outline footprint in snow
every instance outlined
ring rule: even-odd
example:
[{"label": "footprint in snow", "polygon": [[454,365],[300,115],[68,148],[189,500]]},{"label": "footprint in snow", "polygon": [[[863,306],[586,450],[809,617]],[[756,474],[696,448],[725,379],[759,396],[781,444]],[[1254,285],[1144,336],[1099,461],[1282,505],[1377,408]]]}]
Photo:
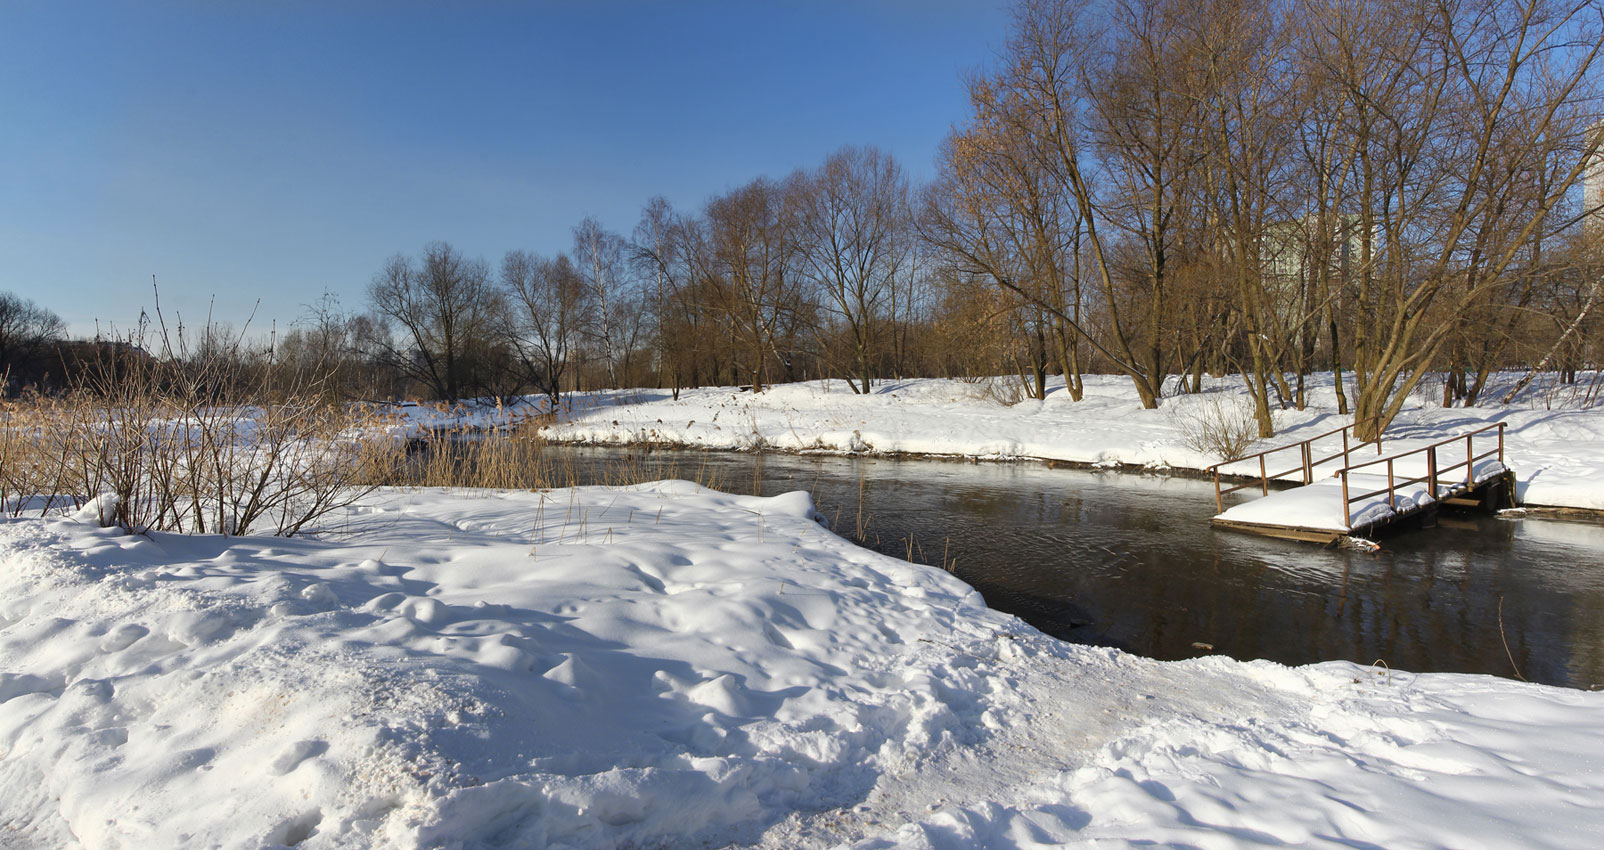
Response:
[{"label": "footprint in snow", "polygon": [[99,644],[98,649],[103,653],[112,653],[122,651],[148,634],[149,629],[141,625],[128,623],[121,625],[112,630]]},{"label": "footprint in snow", "polygon": [[282,776],[294,770],[307,760],[318,756],[327,751],[328,745],[325,741],[317,740],[302,740],[292,744],[271,763],[270,772],[274,775]]}]

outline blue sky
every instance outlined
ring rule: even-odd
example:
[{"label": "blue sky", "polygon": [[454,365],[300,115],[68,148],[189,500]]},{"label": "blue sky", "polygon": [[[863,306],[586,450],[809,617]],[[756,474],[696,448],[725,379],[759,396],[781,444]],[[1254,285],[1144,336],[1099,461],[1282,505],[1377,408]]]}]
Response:
[{"label": "blue sky", "polygon": [[965,119],[964,73],[991,60],[1006,35],[1008,10],[1001,0],[887,0],[883,2],[406,2],[0,2],[0,290],[28,296],[64,316],[74,334],[92,333],[97,320],[126,328],[150,302],[154,274],[165,308],[196,322],[215,296],[215,315],[238,326],[261,300],[252,329],[284,328],[327,288],[348,308],[361,307],[367,282],[388,256],[440,238],[494,262],[508,249],[563,250],[571,227],[587,214],[627,234],[648,197],[661,194],[683,209],[752,178],[814,165],[841,144],[876,144],[894,153],[917,179],[929,176],[937,147],[950,126]]}]

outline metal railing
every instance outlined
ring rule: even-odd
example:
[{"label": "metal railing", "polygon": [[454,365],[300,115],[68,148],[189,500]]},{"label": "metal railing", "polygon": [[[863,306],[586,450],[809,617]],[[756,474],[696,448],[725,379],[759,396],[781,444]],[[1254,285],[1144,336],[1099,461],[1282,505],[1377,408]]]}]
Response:
[{"label": "metal railing", "polygon": [[[1476,429],[1454,437],[1394,456],[1352,465],[1345,463],[1340,472],[1343,506],[1343,526],[1351,529],[1352,515],[1351,510],[1353,503],[1386,493],[1389,509],[1397,511],[1397,489],[1411,484],[1427,483],[1432,500],[1440,499],[1439,483],[1446,480],[1459,485],[1458,475],[1445,479],[1444,474],[1464,467],[1463,483],[1467,491],[1475,487],[1474,471],[1476,462],[1496,455],[1499,464],[1504,462],[1504,430],[1507,424],[1501,422]],[[1384,464],[1386,469],[1387,487],[1356,495],[1350,495],[1349,475],[1355,470]],[[1422,453],[1426,454],[1427,474],[1398,480],[1395,467],[1396,461]],[[1446,467],[1438,467],[1438,449],[1462,441],[1465,445],[1465,459]],[[1474,452],[1473,438],[1490,430],[1497,430],[1497,447],[1478,454]]]},{"label": "metal railing", "polygon": [[[1382,451],[1381,439],[1362,441],[1353,446],[1350,442],[1349,432],[1356,426],[1350,424],[1314,436],[1299,442],[1273,448],[1208,467],[1206,471],[1212,475],[1216,495],[1217,513],[1223,512],[1223,496],[1258,485],[1264,495],[1268,495],[1268,485],[1271,480],[1280,480],[1295,473],[1301,473],[1302,484],[1312,484],[1315,467],[1342,458],[1344,469],[1348,468],[1348,456],[1356,449],[1373,443],[1379,456]],[[1258,478],[1221,490],[1220,468],[1250,461],[1258,459],[1259,473]],[[1298,450],[1300,460],[1298,465],[1277,473],[1268,473],[1268,457],[1291,450]],[[1342,451],[1317,459],[1313,458],[1312,443],[1338,433],[1342,434]]]}]

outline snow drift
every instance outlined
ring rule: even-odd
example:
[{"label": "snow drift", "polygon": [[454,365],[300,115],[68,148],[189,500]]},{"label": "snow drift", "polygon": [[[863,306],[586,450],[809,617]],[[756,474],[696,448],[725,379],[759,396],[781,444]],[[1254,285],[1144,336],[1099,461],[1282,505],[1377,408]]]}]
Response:
[{"label": "snow drift", "polygon": [[1337,663],[1297,669],[1216,658],[1169,664],[1059,642],[992,610],[955,577],[855,548],[820,526],[805,494],[751,499],[668,482],[628,489],[588,488],[544,493],[383,491],[319,540],[128,535],[85,516],[0,522],[0,844],[10,848],[295,847],[888,847],[1189,846],[1581,847],[1597,845],[1604,792],[1604,696],[1460,675],[1409,676]]}]

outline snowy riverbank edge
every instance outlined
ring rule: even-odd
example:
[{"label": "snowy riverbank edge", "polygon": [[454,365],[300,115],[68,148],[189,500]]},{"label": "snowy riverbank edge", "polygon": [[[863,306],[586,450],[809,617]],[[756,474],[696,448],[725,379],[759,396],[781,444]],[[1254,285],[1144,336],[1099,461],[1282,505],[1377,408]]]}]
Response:
[{"label": "snowy riverbank edge", "polygon": [[[1199,475],[1220,458],[1187,445],[1182,431],[1213,405],[1239,409],[1247,401],[1239,379],[1210,381],[1203,394],[1169,396],[1156,411],[1141,408],[1128,380],[1117,376],[1086,376],[1084,400],[1072,401],[1057,378],[1044,399],[1001,404],[986,384],[933,378],[886,382],[867,395],[856,395],[840,380],[778,385],[756,394],[729,387],[684,390],[676,401],[667,390],[608,391],[574,396],[544,433],[552,441],[591,445],[659,445],[697,449],[752,450],[1036,461],[1085,467]],[[1504,423],[1508,463],[1517,476],[1517,498],[1527,506],[1604,511],[1604,407],[1577,407],[1576,393],[1534,382],[1505,407],[1443,408],[1431,398],[1440,390],[1432,383],[1416,395],[1388,431],[1387,454],[1406,451],[1488,424]],[[1352,421],[1338,415],[1329,375],[1314,377],[1306,410],[1276,410],[1277,435],[1254,446],[1254,450],[1295,443]],[[1498,375],[1485,396],[1495,398],[1519,375]],[[1322,452],[1341,448],[1337,437],[1316,444]]]},{"label": "snowy riverbank edge", "polygon": [[822,529],[805,494],[744,498],[668,481],[647,486],[549,492],[382,490],[317,540],[130,535],[97,526],[92,509],[71,518],[0,521],[0,843],[13,848],[256,847],[829,847],[873,848],[1097,846],[1597,847],[1604,781],[1604,695],[1457,674],[1414,675],[1336,662],[1300,668],[1216,658],[1167,663],[1059,642],[991,609],[953,576],[865,551]]}]

